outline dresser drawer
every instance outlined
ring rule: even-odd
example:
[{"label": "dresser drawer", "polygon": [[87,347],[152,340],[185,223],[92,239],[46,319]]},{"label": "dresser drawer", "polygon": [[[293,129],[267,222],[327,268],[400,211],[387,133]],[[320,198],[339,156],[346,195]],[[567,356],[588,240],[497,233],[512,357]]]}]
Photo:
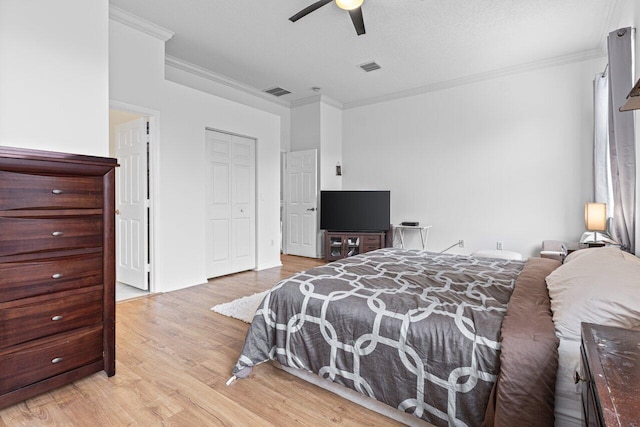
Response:
[{"label": "dresser drawer", "polygon": [[19,388],[26,384],[30,384],[96,361],[101,360],[103,351],[102,342],[103,336],[101,327],[88,328],[32,342],[28,344],[16,346],[9,349],[0,350],[0,395]]},{"label": "dresser drawer", "polygon": [[373,251],[379,249],[383,247],[382,240],[381,236],[377,235],[364,235],[363,238],[362,253]]},{"label": "dresser drawer", "polygon": [[363,238],[363,243],[366,245],[375,245],[379,246],[381,241],[381,237],[376,235],[377,236],[371,236],[365,235]]},{"label": "dresser drawer", "polygon": [[92,208],[97,209],[102,207],[103,200],[102,177],[94,176],[54,176],[30,174],[4,171],[0,171],[0,210],[7,210],[41,208]]},{"label": "dresser drawer", "polygon": [[103,293],[101,289],[95,291],[80,293],[63,297],[54,297],[44,300],[40,298],[22,300],[11,303],[0,304],[0,348],[3,348],[74,329],[95,324],[102,321],[102,313]]},{"label": "dresser drawer", "polygon": [[67,290],[99,285],[103,283],[103,261],[102,252],[92,254],[64,257],[35,261],[0,263],[0,303],[13,300],[47,294]]},{"label": "dresser drawer", "polygon": [[12,255],[54,250],[99,247],[103,244],[102,216],[92,215],[93,216],[46,218],[22,218],[0,217],[0,256]]}]

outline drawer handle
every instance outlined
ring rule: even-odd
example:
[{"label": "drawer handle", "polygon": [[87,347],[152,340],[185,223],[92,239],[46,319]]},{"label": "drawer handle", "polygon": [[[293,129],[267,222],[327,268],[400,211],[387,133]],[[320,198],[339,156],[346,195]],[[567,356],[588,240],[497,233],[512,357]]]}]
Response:
[{"label": "drawer handle", "polygon": [[574,374],[574,383],[577,384],[582,381],[585,382],[588,380],[586,379],[581,377],[579,372],[577,371],[575,371]]},{"label": "drawer handle", "polygon": [[56,232],[51,232],[52,236],[57,237],[63,236],[64,233],[60,231],[54,231]]},{"label": "drawer handle", "polygon": [[52,193],[58,195],[63,193],[63,190],[58,189],[54,189],[53,188]]},{"label": "drawer handle", "polygon": [[51,360],[52,365],[53,364],[56,364],[62,362],[63,360],[63,358],[61,357],[57,357]]},{"label": "drawer handle", "polygon": [[63,319],[63,316],[61,315],[56,315],[51,318],[52,321],[58,321]]},{"label": "drawer handle", "polygon": [[59,273],[58,273],[51,275],[52,279],[59,279],[63,277],[63,274]]}]

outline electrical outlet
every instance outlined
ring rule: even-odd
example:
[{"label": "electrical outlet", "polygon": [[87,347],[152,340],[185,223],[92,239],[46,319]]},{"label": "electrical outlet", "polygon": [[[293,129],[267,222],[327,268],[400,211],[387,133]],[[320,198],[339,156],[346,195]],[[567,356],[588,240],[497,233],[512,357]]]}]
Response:
[{"label": "electrical outlet", "polygon": [[503,249],[503,245],[502,242],[498,241],[497,243],[496,241],[496,248],[497,250],[501,250]]},{"label": "electrical outlet", "polygon": [[273,240],[271,240],[271,245],[272,247],[275,246],[275,241]]},{"label": "electrical outlet", "polygon": [[460,248],[464,248],[464,240],[459,240],[458,245]]}]

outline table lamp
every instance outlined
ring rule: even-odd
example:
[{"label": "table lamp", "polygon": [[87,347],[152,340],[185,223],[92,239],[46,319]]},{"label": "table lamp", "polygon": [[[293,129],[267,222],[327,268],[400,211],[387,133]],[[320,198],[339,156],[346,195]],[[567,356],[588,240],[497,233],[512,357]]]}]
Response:
[{"label": "table lamp", "polygon": [[[593,232],[593,240],[587,239],[595,243],[599,242],[598,236],[598,232],[603,232],[607,230],[606,203],[587,203],[585,206],[585,225],[587,230]],[[589,245],[593,247],[598,245]]]}]

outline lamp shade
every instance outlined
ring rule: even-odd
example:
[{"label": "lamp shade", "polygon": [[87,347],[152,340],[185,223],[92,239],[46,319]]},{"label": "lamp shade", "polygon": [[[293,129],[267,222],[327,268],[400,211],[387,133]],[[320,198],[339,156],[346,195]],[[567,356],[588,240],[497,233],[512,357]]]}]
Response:
[{"label": "lamp shade", "polygon": [[606,225],[607,221],[606,214],[606,203],[587,203],[585,206],[585,226],[588,231],[606,231]]},{"label": "lamp shade", "polygon": [[336,3],[339,8],[346,10],[352,10],[357,8],[361,6],[364,0],[336,0]]}]

